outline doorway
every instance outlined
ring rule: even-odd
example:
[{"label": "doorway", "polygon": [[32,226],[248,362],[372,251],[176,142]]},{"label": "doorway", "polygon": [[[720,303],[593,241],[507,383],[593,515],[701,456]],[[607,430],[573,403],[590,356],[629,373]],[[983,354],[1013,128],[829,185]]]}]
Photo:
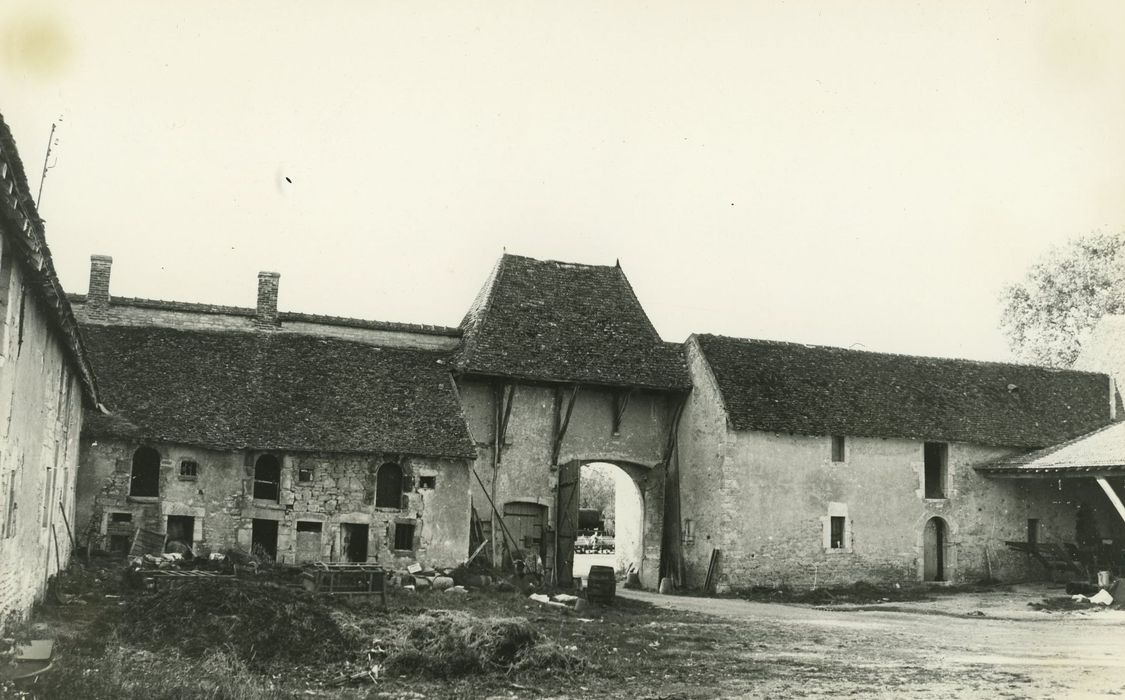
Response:
[{"label": "doorway", "polygon": [[923,581],[943,582],[947,580],[946,563],[946,549],[948,542],[948,529],[944,520],[939,517],[933,517],[926,523],[923,535]]},{"label": "doorway", "polygon": [[515,541],[515,546],[519,548],[520,553],[511,552],[510,557],[525,559],[537,555],[542,563],[546,559],[546,543],[543,536],[547,517],[547,507],[533,502],[509,502],[504,505],[503,520],[508,532]]},{"label": "doorway", "polygon": [[166,538],[166,549],[174,542],[178,542],[185,546],[190,550],[192,548],[194,539],[194,522],[195,518],[191,516],[178,516],[170,515],[167,517]]},{"label": "doorway", "polygon": [[363,524],[346,523],[341,525],[342,549],[345,561],[356,563],[366,563],[368,556],[369,525]]},{"label": "doorway", "polygon": [[271,560],[277,560],[278,520],[252,519],[252,551],[255,555],[267,557]]}]

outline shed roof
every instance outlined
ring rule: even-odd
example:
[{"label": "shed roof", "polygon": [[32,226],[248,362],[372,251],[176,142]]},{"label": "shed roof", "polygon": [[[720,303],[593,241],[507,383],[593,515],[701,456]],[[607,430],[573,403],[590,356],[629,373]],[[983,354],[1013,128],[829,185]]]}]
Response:
[{"label": "shed roof", "polygon": [[1040,476],[1052,478],[1062,476],[1089,476],[1104,472],[1120,473],[1125,470],[1125,422],[1116,422],[1071,440],[1037,451],[998,460],[975,468],[985,474],[1011,476]]},{"label": "shed roof", "polygon": [[714,374],[733,428],[812,435],[845,435],[936,440],[1008,447],[1038,448],[1058,443],[1101,427],[1110,421],[1110,383],[1107,375],[1022,365],[900,355],[794,343],[699,335],[696,340]]},{"label": "shed roof", "polygon": [[690,385],[681,347],[663,342],[645,313],[620,266],[595,266],[543,260],[504,254],[462,322],[463,340],[458,366],[467,373],[555,382],[572,382],[657,389],[687,389]]},{"label": "shed roof", "polygon": [[152,327],[87,325],[83,329],[111,416],[90,416],[86,427],[89,434],[165,441],[229,449],[265,449],[344,452],[391,452],[450,457],[472,457],[475,453],[451,379],[449,353],[381,347],[336,339],[275,332],[219,332]]}]

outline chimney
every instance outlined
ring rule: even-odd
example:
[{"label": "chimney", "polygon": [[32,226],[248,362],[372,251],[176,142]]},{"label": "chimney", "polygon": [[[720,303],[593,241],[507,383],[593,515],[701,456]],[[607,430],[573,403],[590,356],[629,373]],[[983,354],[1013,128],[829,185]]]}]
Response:
[{"label": "chimney", "polygon": [[267,326],[278,326],[277,299],[280,273],[263,271],[258,274],[258,287],[256,321],[258,325]]},{"label": "chimney", "polygon": [[110,304],[110,296],[109,292],[111,269],[113,260],[111,256],[103,255],[91,255],[90,275],[86,303],[91,310],[106,310]]}]

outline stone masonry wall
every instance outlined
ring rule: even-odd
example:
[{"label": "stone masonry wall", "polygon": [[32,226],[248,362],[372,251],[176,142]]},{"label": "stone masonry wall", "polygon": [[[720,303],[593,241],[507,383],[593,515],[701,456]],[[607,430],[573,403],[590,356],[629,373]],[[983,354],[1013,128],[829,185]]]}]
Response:
[{"label": "stone masonry wall", "polygon": [[[154,444],[161,455],[159,498],[129,497],[132,457],[139,444],[119,440],[83,441],[81,493],[83,497],[78,516],[83,531],[97,547],[108,548],[114,529],[114,513],[128,515],[132,524],[165,533],[168,515],[195,517],[195,547],[204,552],[236,548],[250,550],[254,519],[278,521],[278,561],[297,564],[297,523],[321,523],[319,560],[343,562],[342,523],[369,525],[368,561],[396,567],[417,561],[436,566],[452,566],[466,558],[468,547],[468,473],[464,461],[392,455],[276,454],[282,462],[278,502],[253,499],[254,463],[261,452],[217,451],[182,445]],[[400,465],[410,485],[401,508],[377,508],[373,503],[376,468],[391,461]],[[414,524],[415,536],[412,550],[394,549],[394,524]],[[197,463],[197,477],[181,476],[180,464],[187,459]],[[298,476],[302,469],[311,471],[311,480],[303,483]]]}]

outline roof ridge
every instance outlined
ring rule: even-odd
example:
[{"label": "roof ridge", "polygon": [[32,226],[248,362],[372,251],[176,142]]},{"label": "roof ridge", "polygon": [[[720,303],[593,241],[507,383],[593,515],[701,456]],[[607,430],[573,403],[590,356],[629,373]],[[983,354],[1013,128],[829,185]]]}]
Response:
[{"label": "roof ridge", "polygon": [[1065,373],[1095,375],[1105,375],[1105,372],[1051,367],[1026,363],[983,360],[964,358],[909,354],[865,349],[847,348],[839,346],[768,339],[748,338],[708,333],[695,333],[691,335],[702,339],[709,338],[739,342],[738,343],[798,347],[808,349],[826,350],[847,353],[922,360],[1000,367],[1008,367],[1022,369],[1033,369],[1056,373]]}]

